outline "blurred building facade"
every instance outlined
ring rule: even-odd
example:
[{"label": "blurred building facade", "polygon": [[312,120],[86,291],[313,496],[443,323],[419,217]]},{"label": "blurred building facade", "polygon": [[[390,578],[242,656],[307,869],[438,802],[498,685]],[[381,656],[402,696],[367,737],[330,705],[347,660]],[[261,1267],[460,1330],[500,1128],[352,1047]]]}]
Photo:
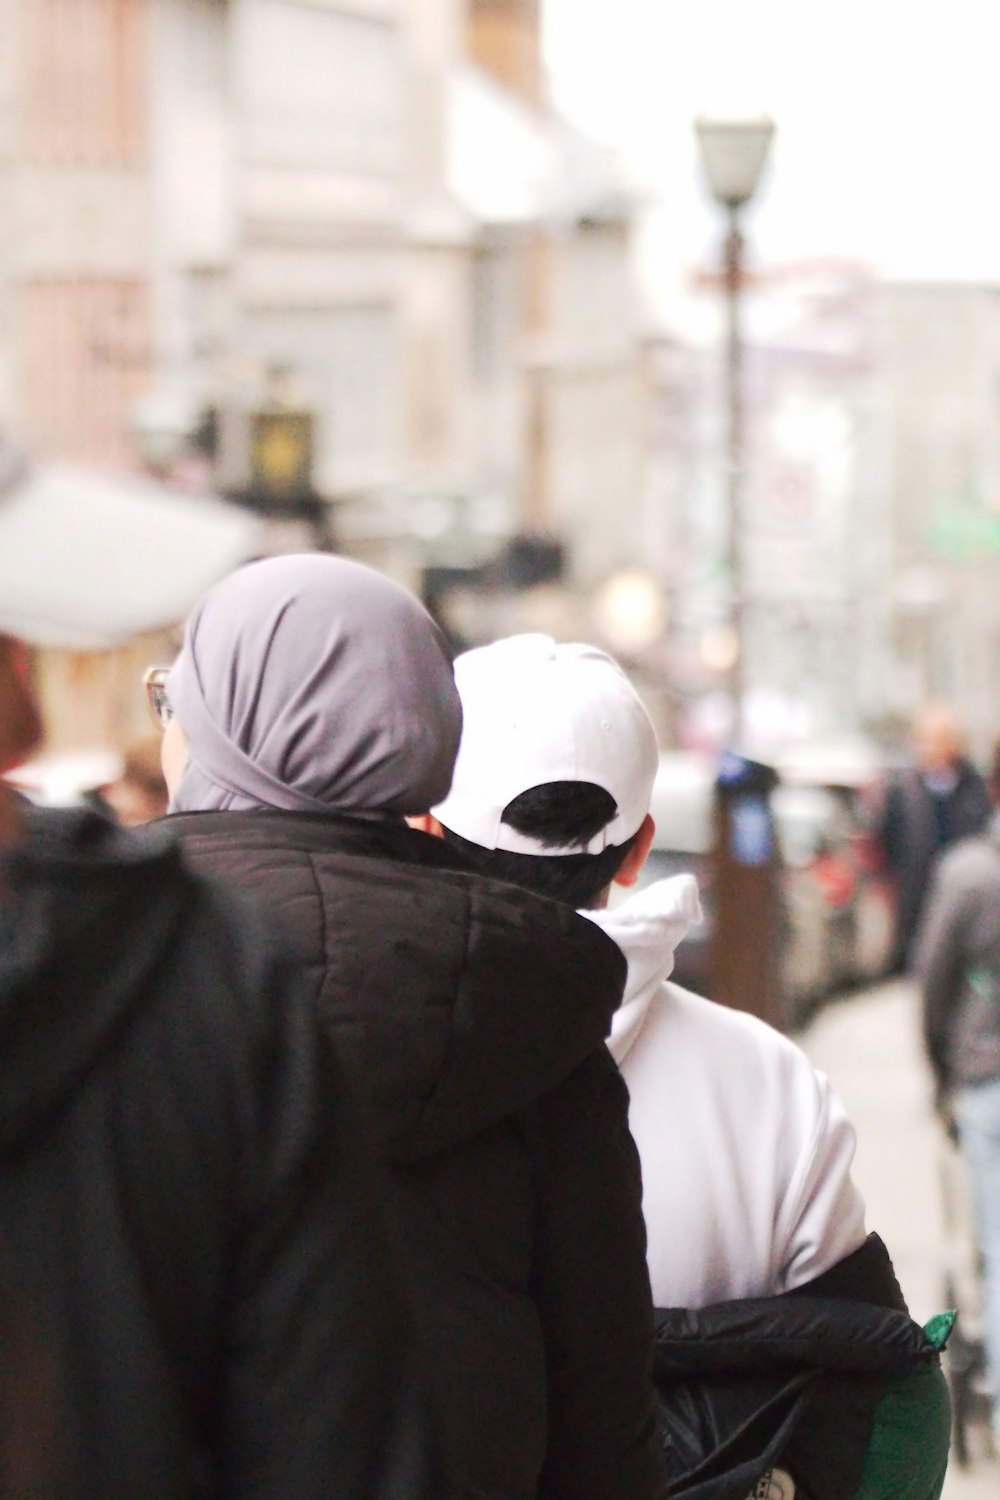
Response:
[{"label": "blurred building facade", "polygon": [[67,0],[5,0],[0,7],[0,148],[6,169],[0,177],[0,213],[4,226],[0,256],[0,420],[39,453],[118,461],[126,455],[125,421],[131,402],[143,391],[153,369],[146,71],[149,19],[147,0],[94,0],[84,7]]},{"label": "blurred building facade", "polygon": [[[849,264],[817,262],[775,270],[748,285],[750,335],[746,363],[746,443],[739,529],[744,676],[750,734],[758,753],[766,754],[788,737],[856,734],[882,716],[891,670],[884,580],[890,557],[890,519],[885,503],[888,448],[880,368],[878,287],[863,269]],[[647,523],[649,565],[663,581],[671,602],[666,672],[676,694],[678,734],[696,744],[725,732],[726,703],[719,696],[734,643],[728,639],[727,515],[724,490],[725,384],[720,349],[709,337],[660,339],[650,344],[650,380],[655,418]],[[710,277],[698,295],[719,293]]]},{"label": "blurred building facade", "polygon": [[224,480],[240,481],[241,414],[263,401],[276,372],[291,400],[315,414],[314,480],[320,491],[334,492],[384,482],[397,474],[402,458],[401,408],[405,158],[405,51],[401,9],[391,0],[343,0],[305,5],[285,0],[149,0],[154,43],[150,56],[151,142],[159,329],[157,379],[186,397],[213,404],[220,415]]},{"label": "blurred building facade", "polygon": [[[880,283],[860,266],[820,262],[767,272],[748,287],[750,335],[747,362],[747,444],[740,538],[743,563],[745,672],[761,738],[866,731],[902,747],[913,711],[928,698],[946,698],[960,710],[977,757],[987,759],[1000,728],[1000,288]],[[725,513],[722,494],[723,380],[715,342],[674,336],[650,342],[650,375],[655,417],[646,526],[648,564],[670,594],[671,615],[666,672],[684,719],[689,706],[697,723],[723,675],[711,666],[718,622],[725,619]]]},{"label": "blurred building facade", "polygon": [[763,697],[763,713],[772,701],[781,731],[781,704],[794,706],[784,731],[834,737],[868,728],[881,717],[891,663],[886,647],[886,610],[883,583],[889,558],[890,524],[884,501],[887,460],[880,363],[878,286],[864,267],[833,261],[787,268],[774,277],[751,370],[750,432],[743,541],[747,604],[747,659]]},{"label": "blurred building facade", "polygon": [[485,334],[489,316],[497,329],[497,284],[520,283],[521,360],[513,369],[520,383],[521,474],[506,476],[506,483],[523,496],[522,520],[529,528],[556,533],[567,542],[576,580],[589,587],[616,568],[641,558],[640,503],[647,453],[643,415],[644,373],[640,314],[632,271],[631,239],[635,210],[617,160],[545,108],[539,0],[473,0],[469,10],[468,53],[492,81],[510,94],[524,115],[522,134],[533,128],[538,136],[536,184],[527,192],[513,252],[516,271],[502,266],[512,256],[511,228],[518,216],[492,212],[487,202],[479,212],[487,230],[480,247],[482,359],[502,388],[505,359]]},{"label": "blurred building facade", "polygon": [[[247,490],[251,414],[273,404],[308,413],[312,433],[310,482],[334,510],[341,544],[418,586],[424,566],[487,560],[525,532],[561,542],[571,576],[545,603],[548,625],[578,631],[587,618],[566,602],[643,554],[641,496],[646,450],[643,353],[631,269],[632,204],[617,162],[547,107],[538,0],[0,0],[0,214],[0,425],[39,457],[116,467],[171,467],[170,450],[199,427],[200,459],[186,481]],[[125,713],[117,667],[97,692],[93,664],[61,661],[48,675],[93,700],[83,739],[105,737]]]},{"label": "blurred building facade", "polygon": [[118,465],[136,458],[128,429],[140,404],[154,426],[211,405],[219,416],[224,480],[241,467],[245,412],[267,398],[277,373],[286,398],[315,414],[314,480],[320,493],[348,501],[392,490],[436,491],[469,498],[475,531],[484,505],[494,531],[529,529],[560,532],[586,581],[642,545],[626,525],[642,478],[641,355],[630,261],[631,206],[616,163],[546,107],[538,0],[55,0],[0,0],[0,140],[9,168],[0,187],[6,232],[0,256],[0,308],[7,333],[0,356],[0,420],[36,452]]},{"label": "blurred building facade", "polygon": [[[456,564],[482,559],[512,535],[524,532],[557,538],[565,545],[574,587],[589,587],[618,562],[642,552],[637,503],[645,459],[642,349],[631,254],[633,208],[615,157],[578,133],[545,104],[539,5],[533,0],[415,0],[407,9],[412,101],[408,209],[409,244],[405,277],[407,437],[402,493],[381,497],[384,535],[418,534],[422,556]],[[354,509],[355,542],[380,509],[369,501]]]},{"label": "blurred building facade", "polygon": [[904,717],[923,699],[942,696],[956,704],[970,733],[975,752],[985,760],[1000,734],[1000,435],[1000,286],[896,285],[881,289],[882,342],[888,440],[887,504],[891,518],[892,549],[886,589],[893,665],[891,704]]},{"label": "blurred building facade", "polygon": [[282,0],[3,0],[0,11],[0,140],[8,169],[0,186],[4,224],[0,296],[5,330],[0,371],[0,419],[35,451],[107,464],[130,461],[129,424],[136,402],[152,390],[192,404],[233,392],[253,400],[263,370],[292,367],[319,416],[317,472],[329,485],[348,486],[397,473],[401,457],[399,335],[403,244],[404,51],[400,8],[391,0],[352,0],[304,5]]}]

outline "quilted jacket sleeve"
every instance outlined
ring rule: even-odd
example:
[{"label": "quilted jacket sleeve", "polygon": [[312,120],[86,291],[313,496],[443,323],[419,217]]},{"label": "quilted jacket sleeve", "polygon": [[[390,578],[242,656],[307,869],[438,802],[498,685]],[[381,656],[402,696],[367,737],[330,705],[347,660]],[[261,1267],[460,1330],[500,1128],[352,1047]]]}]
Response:
[{"label": "quilted jacket sleeve", "polygon": [[652,1379],[653,1325],[641,1205],[641,1180],[637,1155],[627,1125],[627,1090],[603,1046],[541,1102],[536,1116],[539,1204],[535,1294],[542,1320],[548,1373],[549,1431],[546,1462],[539,1491],[541,1500],[660,1500],[667,1492]]}]

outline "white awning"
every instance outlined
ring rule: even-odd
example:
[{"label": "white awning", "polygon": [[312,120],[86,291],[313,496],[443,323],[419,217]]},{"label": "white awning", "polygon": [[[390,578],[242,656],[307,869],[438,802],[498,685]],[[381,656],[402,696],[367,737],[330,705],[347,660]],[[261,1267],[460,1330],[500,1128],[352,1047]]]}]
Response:
[{"label": "white awning", "polygon": [[635,206],[635,194],[627,183],[619,154],[595,142],[554,110],[534,107],[478,68],[466,63],[453,69],[448,87],[448,188],[463,208],[482,224],[513,225],[542,221],[629,217]]},{"label": "white awning", "polygon": [[218,497],[177,491],[142,477],[107,475],[78,468],[53,465],[25,469],[0,496],[0,632],[38,644],[84,649],[112,646],[140,633],[174,624],[183,619],[211,583],[262,550],[262,524],[257,518]]}]

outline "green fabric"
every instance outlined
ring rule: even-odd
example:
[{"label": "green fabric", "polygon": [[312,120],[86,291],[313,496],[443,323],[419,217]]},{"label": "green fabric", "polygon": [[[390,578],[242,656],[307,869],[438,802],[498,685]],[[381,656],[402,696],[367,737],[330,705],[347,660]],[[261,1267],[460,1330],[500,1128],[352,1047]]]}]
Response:
[{"label": "green fabric", "polygon": [[[951,1406],[947,1382],[937,1359],[923,1363],[905,1377],[890,1384],[877,1408],[862,1478],[854,1500],[938,1500],[943,1488],[949,1452],[951,1425]],[[923,1330],[937,1349],[943,1348],[955,1319],[954,1313],[943,1313],[932,1319]]]},{"label": "green fabric", "polygon": [[947,1342],[955,1323],[957,1315],[956,1311],[952,1310],[935,1315],[924,1327],[925,1334],[937,1350],[943,1349]]}]

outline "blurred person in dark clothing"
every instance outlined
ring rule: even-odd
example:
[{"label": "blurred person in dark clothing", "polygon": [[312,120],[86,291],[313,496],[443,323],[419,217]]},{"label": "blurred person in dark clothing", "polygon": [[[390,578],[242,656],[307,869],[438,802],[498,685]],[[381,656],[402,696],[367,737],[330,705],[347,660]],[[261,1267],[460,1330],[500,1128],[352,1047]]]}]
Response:
[{"label": "blurred person in dark clothing", "polygon": [[406,816],[424,813],[449,790],[461,728],[461,707],[444,639],[420,604],[391,580],[343,558],[314,555],[271,559],[245,567],[211,589],[189,621],[181,654],[163,683],[151,682],[165,717],[164,766],[171,793],[171,824],[192,861],[258,897],[296,942],[326,1025],[369,1103],[415,1285],[418,1328],[434,1370],[438,1420],[447,1440],[457,1495],[485,1500],[650,1500],[666,1491],[652,1380],[653,1327],[637,1156],[627,1126],[627,1093],[603,1042],[625,982],[625,961],[610,939],[566,907],[470,872],[464,859],[439,840],[407,827]]},{"label": "blurred person in dark clothing", "polygon": [[[924,1044],[935,1081],[938,1109],[947,1130],[956,1131],[970,1168],[980,1248],[984,1264],[985,1342],[994,1400],[994,1434],[1000,1441],[1000,812],[995,810],[986,831],[946,852],[935,871],[915,949],[915,971],[922,989]],[[989,785],[995,808],[1000,806],[1000,742],[994,754]]]},{"label": "blurred person in dark clothing", "polygon": [[895,877],[897,893],[895,967],[904,968],[909,959],[931,873],[938,857],[947,846],[982,830],[992,813],[987,785],[965,753],[963,733],[955,712],[946,704],[927,704],[916,716],[912,729],[914,764],[891,777],[878,789],[870,815],[870,826],[881,841],[888,866]]},{"label": "blurred person in dark clothing", "polygon": [[[444,1492],[429,1469],[420,1395],[413,1380],[407,1312],[360,1131],[338,1060],[292,961],[250,910],[188,869],[166,830],[125,833],[89,809],[32,809],[0,782],[0,1197],[0,1466],[5,1494],[74,1500],[294,1499],[435,1500]],[[0,591],[0,775],[26,760],[41,737],[28,649],[12,631],[50,638],[53,619],[67,623],[67,603],[24,529],[7,528],[0,498],[0,557],[17,572],[18,609]],[[45,1470],[52,1426],[60,1436],[59,1473]]]}]

